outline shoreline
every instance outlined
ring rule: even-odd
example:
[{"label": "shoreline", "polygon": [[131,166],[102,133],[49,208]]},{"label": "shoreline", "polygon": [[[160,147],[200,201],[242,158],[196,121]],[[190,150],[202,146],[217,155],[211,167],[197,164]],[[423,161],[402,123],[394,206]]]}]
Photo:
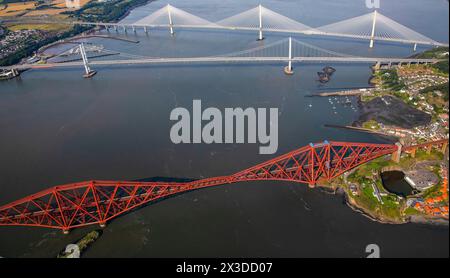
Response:
[{"label": "shoreline", "polygon": [[[66,43],[78,39],[82,39],[83,33],[86,33],[88,38],[89,37],[102,36],[94,33],[97,32],[94,27],[82,28],[81,30],[73,32],[75,30],[72,26],[72,30],[57,36],[61,36],[64,37],[43,45],[36,49],[30,54],[23,57],[17,62],[9,66],[19,65],[34,55],[39,54],[51,47],[58,45],[62,43]],[[120,16],[113,20],[113,22],[118,22],[126,17],[130,14],[133,9],[143,6],[155,1],[156,0],[147,0],[147,1],[130,6],[124,14]],[[71,35],[65,37],[65,33],[75,32]],[[116,39],[118,38],[109,37],[107,38]]]},{"label": "shoreline", "polygon": [[[96,37],[112,39],[121,40],[134,43],[138,43],[139,41],[123,38],[106,35],[104,35],[96,34],[97,30],[94,29],[96,28],[92,28],[88,30],[87,31],[76,34],[70,37],[68,37],[63,41],[58,41],[44,46],[39,49],[38,52],[44,51],[49,48],[55,46],[69,42],[79,39],[89,38]],[[156,0],[147,0],[146,2],[138,4],[136,4],[130,7],[129,8],[123,15],[112,21],[115,22],[119,22],[128,16],[131,12],[133,10],[136,8],[147,5],[148,4],[155,1]],[[83,33],[87,33],[84,36]]]},{"label": "shoreline", "polygon": [[118,22],[125,18],[130,14],[132,10],[138,7],[144,6],[150,3],[156,1],[154,0],[148,0],[145,2],[140,4],[136,4],[132,6],[121,16],[114,20],[116,22]]},{"label": "shoreline", "polygon": [[321,190],[323,193],[335,195],[342,195],[347,206],[356,213],[358,213],[371,220],[372,221],[382,224],[397,225],[410,224],[417,224],[430,225],[444,227],[444,226],[449,227],[449,221],[445,219],[441,218],[430,218],[420,215],[411,216],[407,217],[401,221],[395,221],[391,219],[382,218],[359,206],[355,202],[343,188],[339,186],[335,189],[329,186],[322,185],[318,185],[317,188]]},{"label": "shoreline", "polygon": [[[417,216],[413,217],[407,217],[401,221],[393,221],[378,216],[372,212],[357,205],[353,198],[351,198],[347,192],[339,186],[333,189],[326,186],[317,186],[324,189],[327,194],[341,194],[338,192],[342,191],[347,205],[354,211],[362,214],[373,221],[375,221],[384,224],[395,224],[418,223],[432,224],[436,222],[442,222],[435,219],[430,219],[426,217]],[[44,50],[61,43],[65,43],[82,38],[93,37],[108,37],[106,36],[96,34],[97,30],[94,28],[86,31],[87,35],[85,36],[81,36],[77,34],[67,38],[67,41],[57,42],[44,46],[43,45]],[[330,125],[324,125],[328,127],[343,128],[351,130],[376,134],[379,136],[387,136],[389,135],[359,127]],[[148,0],[143,3],[131,6],[124,14],[116,19],[117,22],[129,16],[134,9],[151,3],[155,0]],[[344,91],[342,92],[331,92],[318,94],[321,96],[330,96],[330,94],[344,94],[343,97],[351,91]],[[111,39],[121,39],[119,38],[111,37]],[[447,226],[449,221],[443,220],[443,222],[447,222]],[[352,94],[356,92],[356,90],[353,91]],[[375,76],[372,73],[372,78]]]},{"label": "shoreline", "polygon": [[107,35],[95,34],[97,32],[94,30],[89,30],[84,36],[83,32],[79,34],[78,34],[63,40],[57,41],[41,47],[41,48],[36,51],[37,54],[44,54],[42,53],[50,48],[64,44],[72,43],[72,42],[80,39],[95,38],[99,38],[110,39],[128,42],[133,43],[139,43],[139,41],[124,38],[111,36]]}]

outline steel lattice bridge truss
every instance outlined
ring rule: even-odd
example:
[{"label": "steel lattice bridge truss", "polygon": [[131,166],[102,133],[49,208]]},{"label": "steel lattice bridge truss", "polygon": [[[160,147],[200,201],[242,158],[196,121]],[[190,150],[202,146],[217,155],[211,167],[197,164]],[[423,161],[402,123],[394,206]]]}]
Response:
[{"label": "steel lattice bridge truss", "polygon": [[134,32],[138,27],[147,32],[151,29],[160,28],[167,28],[173,36],[176,28],[185,29],[216,29],[233,30],[254,31],[258,33],[258,39],[263,39],[263,32],[276,32],[296,34],[325,36],[370,40],[370,47],[374,47],[374,41],[383,41],[413,44],[415,49],[418,44],[440,46],[447,46],[447,44],[440,43],[405,26],[387,17],[376,11],[360,16],[319,27],[314,28],[284,16],[260,5],[256,7],[233,16],[214,22],[202,18],[182,10],[170,5],[167,5],[147,16],[135,22],[127,23],[85,22],[77,21],[70,24],[88,25],[93,26],[101,26],[107,29],[113,28],[118,31],[121,27],[124,31],[131,28]]},{"label": "steel lattice bridge truss", "polygon": [[[95,224],[105,225],[107,221],[146,204],[180,193],[197,189],[247,181],[283,181],[303,183],[313,187],[322,181],[329,181],[358,166],[376,158],[391,154],[393,155],[401,153],[401,144],[371,144],[365,143],[331,142],[326,142],[306,146],[234,174],[185,182],[146,182],[124,181],[102,181],[96,180],[56,186],[0,207],[0,226],[34,226],[60,229],[66,232],[74,228]],[[420,145],[407,147],[404,151],[422,147],[430,148],[434,146],[447,146],[447,139]]]}]

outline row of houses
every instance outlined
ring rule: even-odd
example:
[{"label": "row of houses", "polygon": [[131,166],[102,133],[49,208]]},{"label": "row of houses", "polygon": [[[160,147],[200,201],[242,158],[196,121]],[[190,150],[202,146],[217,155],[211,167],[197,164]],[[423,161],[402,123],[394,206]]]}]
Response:
[{"label": "row of houses", "polygon": [[441,188],[439,190],[438,195],[424,199],[419,198],[412,200],[409,205],[419,211],[428,215],[438,217],[443,217],[448,218],[449,216],[448,181],[447,173],[442,173],[445,175],[443,181]]}]

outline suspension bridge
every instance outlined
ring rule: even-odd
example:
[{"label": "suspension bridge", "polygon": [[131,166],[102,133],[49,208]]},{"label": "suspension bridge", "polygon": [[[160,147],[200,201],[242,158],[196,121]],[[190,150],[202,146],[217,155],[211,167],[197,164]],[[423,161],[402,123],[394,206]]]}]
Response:
[{"label": "suspension bridge", "polygon": [[344,38],[356,39],[369,41],[369,47],[374,47],[374,41],[384,41],[411,44],[416,51],[417,45],[448,46],[448,44],[440,43],[405,26],[383,15],[377,11],[323,26],[316,27],[314,28],[275,12],[261,5],[233,16],[214,22],[209,21],[198,16],[194,15],[168,4],[160,9],[145,17],[135,22],[131,23],[86,22],[82,21],[69,22],[73,24],[102,27],[109,31],[112,29],[118,31],[122,30],[126,33],[129,29],[135,32],[138,28],[148,32],[153,29],[167,28],[173,36],[176,29],[205,29],[254,31],[257,35],[258,40],[264,39],[263,32],[271,32],[297,34]]},{"label": "suspension bridge", "polygon": [[33,226],[59,229],[66,233],[71,229],[94,224],[98,224],[103,227],[114,218],[150,203],[181,193],[198,189],[234,183],[250,181],[282,181],[302,183],[307,184],[312,188],[323,181],[329,181],[362,164],[382,156],[391,155],[393,160],[398,162],[403,151],[414,155],[417,148],[425,148],[429,153],[433,147],[440,148],[440,151],[445,152],[448,144],[448,139],[411,146],[403,146],[399,143],[395,144],[372,144],[366,143],[332,142],[325,141],[317,144],[311,144],[234,174],[185,182],[145,182],[123,181],[100,181],[96,180],[69,184],[53,187],[0,207],[0,226]]},{"label": "suspension bridge", "polygon": [[[423,63],[425,64],[438,62],[438,59],[397,58],[389,57],[360,57],[336,52],[324,49],[289,37],[275,42],[250,49],[221,55],[200,57],[152,57],[120,52],[96,46],[90,46],[88,51],[85,43],[81,43],[73,48],[64,52],[59,56],[67,56],[68,53],[82,56],[80,61],[74,61],[40,64],[22,64],[1,68],[9,70],[42,69],[68,67],[79,67],[84,66],[85,70],[84,77],[92,77],[96,72],[92,70],[90,66],[121,65],[157,64],[208,63],[287,63],[283,71],[287,74],[293,74],[293,63],[371,63],[379,66],[385,64],[389,66],[395,64],[400,66],[404,64],[406,65]],[[105,60],[88,60],[87,51],[101,53],[112,53],[122,55],[121,59]]]}]

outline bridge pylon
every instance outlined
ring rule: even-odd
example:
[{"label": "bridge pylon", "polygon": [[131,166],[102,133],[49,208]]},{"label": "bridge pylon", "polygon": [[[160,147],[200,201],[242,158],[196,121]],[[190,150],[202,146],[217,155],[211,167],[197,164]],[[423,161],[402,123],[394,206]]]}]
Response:
[{"label": "bridge pylon", "polygon": [[370,42],[369,47],[372,48],[374,47],[374,41],[376,26],[377,14],[377,10],[375,10],[373,14],[372,30],[371,33]]},{"label": "bridge pylon", "polygon": [[399,163],[400,161],[403,145],[399,142],[398,142],[395,144],[397,147],[396,151],[393,152],[391,157],[392,161],[397,162],[395,163]]},{"label": "bridge pylon", "polygon": [[292,63],[292,39],[293,38],[289,37],[289,49],[288,64],[284,69],[285,74],[290,75],[291,75],[295,72],[293,72]]},{"label": "bridge pylon", "polygon": [[260,4],[258,8],[259,10],[259,35],[257,40],[259,41],[264,40],[264,39],[262,31],[263,28],[262,23],[262,5]]},{"label": "bridge pylon", "polygon": [[168,15],[169,25],[170,34],[173,35],[174,35],[173,22],[171,12],[171,8],[170,4],[167,4],[167,11]]},{"label": "bridge pylon", "polygon": [[79,47],[80,51],[80,54],[83,60],[84,67],[85,69],[85,74],[82,76],[85,78],[89,78],[95,75],[96,73],[97,72],[93,70],[89,67],[88,60],[85,50],[84,45],[82,42]]}]

